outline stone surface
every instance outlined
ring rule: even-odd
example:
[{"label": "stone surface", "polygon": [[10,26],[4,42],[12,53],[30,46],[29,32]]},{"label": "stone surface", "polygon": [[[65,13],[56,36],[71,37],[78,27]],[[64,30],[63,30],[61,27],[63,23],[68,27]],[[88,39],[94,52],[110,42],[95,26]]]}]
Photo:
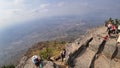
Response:
[{"label": "stone surface", "polygon": [[[27,57],[23,57],[21,60],[21,61],[18,66],[15,67],[18,68],[38,68],[40,67],[36,67],[32,62],[31,58],[27,59]],[[54,67],[58,68],[58,66],[52,62],[50,61],[43,61],[43,68],[56,68]]]}]

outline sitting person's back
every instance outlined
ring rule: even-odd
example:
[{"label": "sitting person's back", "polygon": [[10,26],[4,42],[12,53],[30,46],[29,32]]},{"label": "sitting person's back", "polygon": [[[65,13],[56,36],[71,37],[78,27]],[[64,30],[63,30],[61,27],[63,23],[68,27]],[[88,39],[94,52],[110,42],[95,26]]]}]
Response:
[{"label": "sitting person's back", "polygon": [[37,55],[34,55],[32,58],[32,62],[38,67],[40,62],[40,58],[39,60]]}]

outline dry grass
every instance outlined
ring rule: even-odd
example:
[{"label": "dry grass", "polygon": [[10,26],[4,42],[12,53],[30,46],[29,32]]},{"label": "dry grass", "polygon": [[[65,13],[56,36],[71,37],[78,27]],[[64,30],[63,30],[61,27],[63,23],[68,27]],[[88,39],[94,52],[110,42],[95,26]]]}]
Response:
[{"label": "dry grass", "polygon": [[32,45],[34,46],[30,48],[25,55],[29,57],[33,56],[34,55],[38,55],[43,56],[41,57],[45,59],[49,56],[52,56],[50,57],[54,56],[58,56],[59,55],[61,50],[64,48],[65,48],[65,46],[66,42],[62,41],[47,41],[43,42],[40,42],[34,45]]}]

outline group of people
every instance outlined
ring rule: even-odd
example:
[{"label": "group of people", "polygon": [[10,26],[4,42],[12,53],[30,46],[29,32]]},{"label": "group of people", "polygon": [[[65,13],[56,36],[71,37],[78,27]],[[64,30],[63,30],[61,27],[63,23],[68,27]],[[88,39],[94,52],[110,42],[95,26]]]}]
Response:
[{"label": "group of people", "polygon": [[117,27],[113,24],[112,23],[108,23],[106,27],[107,27],[108,35],[111,36],[111,34],[114,34],[118,32],[117,29]]},{"label": "group of people", "polygon": [[116,34],[120,33],[120,25],[116,25],[111,22],[108,22],[105,26],[107,27],[108,35],[111,36],[111,34]]},{"label": "group of people", "polygon": [[111,37],[111,34],[117,34],[118,37],[117,42],[118,43],[120,43],[120,25],[115,25],[110,22],[109,21],[106,25],[109,37]]},{"label": "group of people", "polygon": [[[37,57],[39,56],[35,55],[31,57],[33,58],[32,59],[33,65],[34,63],[36,67],[43,68],[43,64],[42,60],[43,62],[42,57]],[[64,48],[60,53],[60,58],[62,61],[63,62],[65,58],[66,54],[66,50]]]}]

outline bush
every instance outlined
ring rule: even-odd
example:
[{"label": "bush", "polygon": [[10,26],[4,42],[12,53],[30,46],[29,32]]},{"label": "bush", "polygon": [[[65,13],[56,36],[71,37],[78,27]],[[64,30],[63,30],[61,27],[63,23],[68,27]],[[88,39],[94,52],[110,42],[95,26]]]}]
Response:
[{"label": "bush", "polygon": [[47,56],[46,51],[42,51],[44,52],[40,52],[40,56],[44,59],[47,59]]},{"label": "bush", "polygon": [[9,65],[5,66],[5,65],[0,68],[15,68],[15,66],[13,65]]},{"label": "bush", "polygon": [[48,48],[44,48],[46,49],[41,50],[39,54],[43,59],[47,59],[50,55],[51,57],[52,49]]}]

